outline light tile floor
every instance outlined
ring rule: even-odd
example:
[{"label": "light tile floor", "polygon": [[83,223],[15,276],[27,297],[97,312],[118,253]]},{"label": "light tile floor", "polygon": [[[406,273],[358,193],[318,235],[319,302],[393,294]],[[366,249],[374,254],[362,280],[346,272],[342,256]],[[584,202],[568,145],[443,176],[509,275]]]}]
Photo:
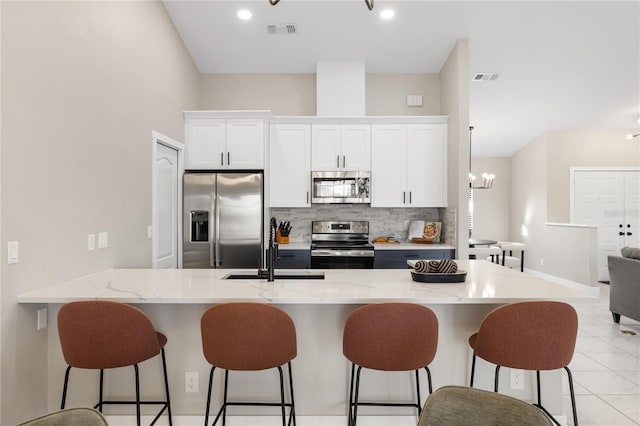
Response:
[{"label": "light tile floor", "polygon": [[[614,324],[609,308],[609,285],[601,284],[599,301],[595,303],[573,303],[579,317],[579,329],[574,357],[569,367],[573,373],[579,425],[586,426],[640,425],[640,322],[622,316],[620,324]],[[566,377],[563,381],[564,410],[567,415],[569,424],[573,424],[571,416],[571,406]],[[636,335],[622,334],[623,329],[633,331]]]}]

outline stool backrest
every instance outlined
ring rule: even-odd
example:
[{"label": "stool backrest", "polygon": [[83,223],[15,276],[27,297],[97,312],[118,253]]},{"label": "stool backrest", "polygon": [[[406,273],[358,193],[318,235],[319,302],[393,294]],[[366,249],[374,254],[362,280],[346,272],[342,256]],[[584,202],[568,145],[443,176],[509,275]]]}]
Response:
[{"label": "stool backrest", "polygon": [[428,397],[423,409],[418,426],[466,426],[470,425],[479,426],[509,425],[528,426],[548,426],[553,425],[552,421],[538,408],[521,400],[497,393],[478,389],[455,386],[445,386],[440,388]]},{"label": "stool backrest", "polygon": [[343,336],[343,353],[347,359],[360,366],[367,368],[385,371],[406,371],[419,369],[427,366],[432,361],[436,354],[438,339],[438,321],[432,310],[424,306],[408,303],[384,303],[365,306],[359,308],[349,315],[345,324]]},{"label": "stool backrest", "polygon": [[565,367],[570,363],[574,352],[578,326],[578,319],[574,308],[570,305],[562,302],[546,301],[529,301],[509,304],[495,309],[486,316],[481,325],[476,338],[474,351],[477,356],[496,364],[507,367],[531,370],[551,370]]},{"label": "stool backrest", "polygon": [[201,332],[204,357],[211,365],[228,370],[261,370],[278,367],[294,359],[297,355],[297,346],[295,325],[287,313],[281,309],[267,304],[257,303],[244,303],[240,302],[220,304],[210,307],[203,315],[201,319]]},{"label": "stool backrest", "polygon": [[160,351],[158,340],[155,330],[147,316],[137,308],[126,304],[108,301],[79,301],[65,304],[60,309],[58,315],[58,330],[64,358],[68,365],[79,368],[96,369],[114,368],[136,364],[157,355]]}]

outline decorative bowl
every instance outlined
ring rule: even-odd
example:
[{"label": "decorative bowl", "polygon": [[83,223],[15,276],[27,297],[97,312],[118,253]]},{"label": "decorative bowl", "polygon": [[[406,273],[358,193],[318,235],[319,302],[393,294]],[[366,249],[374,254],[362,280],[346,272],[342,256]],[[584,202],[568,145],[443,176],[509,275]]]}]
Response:
[{"label": "decorative bowl", "polygon": [[463,270],[459,270],[454,273],[419,273],[414,270],[411,270],[412,279],[417,282],[430,283],[458,283],[465,282],[467,274],[467,272]]}]

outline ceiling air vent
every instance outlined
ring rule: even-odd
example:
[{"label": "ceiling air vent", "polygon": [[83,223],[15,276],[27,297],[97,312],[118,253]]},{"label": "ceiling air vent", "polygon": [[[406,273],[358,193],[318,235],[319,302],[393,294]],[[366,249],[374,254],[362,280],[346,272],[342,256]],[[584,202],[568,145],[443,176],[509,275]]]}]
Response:
[{"label": "ceiling air vent", "polygon": [[497,79],[500,75],[500,73],[477,73],[473,76],[472,81],[493,81]]},{"label": "ceiling air vent", "polygon": [[297,28],[296,24],[282,24],[278,25],[268,25],[267,28],[269,34],[294,34],[297,32]]}]

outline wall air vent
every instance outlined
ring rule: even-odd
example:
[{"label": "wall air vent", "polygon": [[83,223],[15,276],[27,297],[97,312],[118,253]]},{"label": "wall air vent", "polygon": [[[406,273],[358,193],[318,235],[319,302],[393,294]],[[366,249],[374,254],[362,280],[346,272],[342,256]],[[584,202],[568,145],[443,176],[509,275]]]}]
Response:
[{"label": "wall air vent", "polygon": [[493,81],[497,79],[500,75],[500,73],[477,73],[473,76],[472,81]]},{"label": "wall air vent", "polygon": [[297,28],[296,24],[282,24],[278,25],[267,25],[267,29],[269,34],[294,34],[297,32]]}]

